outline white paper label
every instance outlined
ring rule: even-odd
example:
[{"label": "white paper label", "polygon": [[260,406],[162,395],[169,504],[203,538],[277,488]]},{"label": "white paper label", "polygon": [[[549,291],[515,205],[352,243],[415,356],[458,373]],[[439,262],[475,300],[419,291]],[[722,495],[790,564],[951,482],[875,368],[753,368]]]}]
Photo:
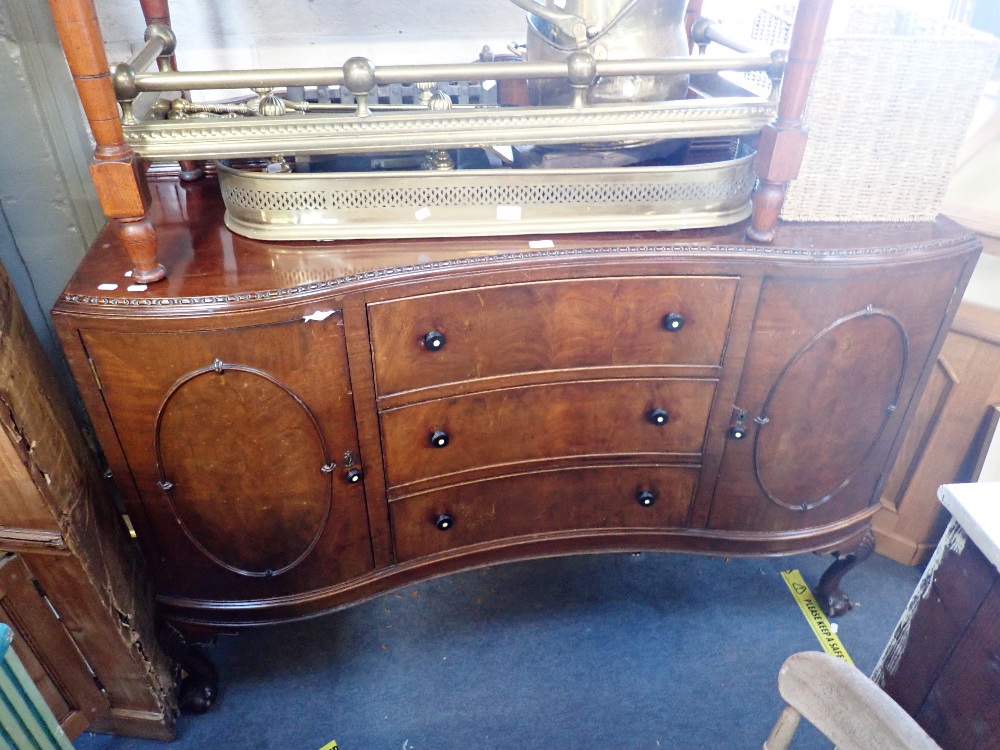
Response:
[{"label": "white paper label", "polygon": [[98,289],[102,291],[112,291],[118,289],[118,284],[114,283],[103,283],[98,285]]},{"label": "white paper label", "polygon": [[497,220],[506,221],[519,221],[521,218],[522,207],[518,205],[498,205],[497,207],[496,216]]},{"label": "white paper label", "polygon": [[148,285],[144,284],[134,284],[127,287],[127,291],[132,292],[139,292],[146,291]]},{"label": "white paper label", "polygon": [[334,314],[335,310],[318,310],[308,315],[303,318],[304,321],[322,321]]},{"label": "white paper label", "polygon": [[422,207],[415,211],[414,216],[417,221],[423,221],[431,216],[431,210],[427,207]]},{"label": "white paper label", "polygon": [[532,240],[528,243],[530,248],[536,249],[553,248],[555,243],[552,240],[544,239],[542,240]]},{"label": "white paper label", "polygon": [[482,86],[483,90],[488,91],[492,89],[496,86],[496,80],[487,80],[482,82]]}]

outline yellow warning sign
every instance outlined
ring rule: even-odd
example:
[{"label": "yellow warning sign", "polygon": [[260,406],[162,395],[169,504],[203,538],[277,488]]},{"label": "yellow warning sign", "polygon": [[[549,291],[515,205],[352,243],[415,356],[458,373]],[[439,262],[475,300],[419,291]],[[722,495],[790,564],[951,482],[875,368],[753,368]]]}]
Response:
[{"label": "yellow warning sign", "polygon": [[334,740],[323,746],[320,750],[338,750],[338,743]]},{"label": "yellow warning sign", "polygon": [[805,582],[798,570],[782,571],[781,575],[799,606],[814,633],[825,651],[830,654],[840,658],[853,665],[853,662],[838,637],[831,628],[830,622],[820,608],[815,597]]}]

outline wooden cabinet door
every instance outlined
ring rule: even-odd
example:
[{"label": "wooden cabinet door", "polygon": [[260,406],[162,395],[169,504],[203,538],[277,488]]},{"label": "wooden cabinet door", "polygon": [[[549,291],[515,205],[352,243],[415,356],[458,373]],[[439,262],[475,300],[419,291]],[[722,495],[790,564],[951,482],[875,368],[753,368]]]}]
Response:
[{"label": "wooden cabinet door", "polygon": [[224,601],[298,595],[361,575],[374,568],[362,483],[350,481],[350,470],[359,468],[359,455],[342,316],[337,312],[321,320],[294,319],[277,323],[221,330],[127,333],[87,330],[82,335],[134,483],[134,497],[129,510],[159,579],[159,594]]},{"label": "wooden cabinet door", "polygon": [[52,608],[34,583],[31,573],[18,555],[9,554],[0,558],[0,621],[11,627],[15,634],[12,647],[62,728],[71,739],[83,732],[95,718],[109,709],[108,700],[98,687],[89,667]]},{"label": "wooden cabinet door", "polygon": [[958,263],[938,261],[894,270],[888,283],[875,268],[856,271],[848,283],[844,272],[818,278],[769,278],[764,281],[734,412],[745,409],[747,430],[744,440],[728,439],[708,524],[710,528],[757,531],[780,531],[802,529],[840,521],[865,510],[873,502],[895,440],[929,356],[963,269]]}]

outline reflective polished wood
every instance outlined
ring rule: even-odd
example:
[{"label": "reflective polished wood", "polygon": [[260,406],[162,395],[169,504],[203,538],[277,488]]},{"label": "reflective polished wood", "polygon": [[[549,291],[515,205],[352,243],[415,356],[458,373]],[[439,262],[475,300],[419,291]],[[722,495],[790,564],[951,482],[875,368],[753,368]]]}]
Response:
[{"label": "reflective polished wood", "polygon": [[842,560],[825,593],[834,612],[849,604],[835,583],[863,553],[880,488],[978,254],[978,241],[947,220],[926,224],[779,225],[773,244],[746,243],[743,226],[675,233],[617,233],[554,237],[551,249],[530,249],[528,237],[428,239],[315,243],[267,243],[238,237],[224,227],[217,184],[153,181],[152,213],[168,278],[147,288],[133,287],[114,231],[102,233],[53,312],[60,336],[151,568],[163,613],[178,625],[224,628],[287,619],[343,606],[416,579],[507,560],[602,550],[665,550],[758,555],[838,549],[859,554]]}]

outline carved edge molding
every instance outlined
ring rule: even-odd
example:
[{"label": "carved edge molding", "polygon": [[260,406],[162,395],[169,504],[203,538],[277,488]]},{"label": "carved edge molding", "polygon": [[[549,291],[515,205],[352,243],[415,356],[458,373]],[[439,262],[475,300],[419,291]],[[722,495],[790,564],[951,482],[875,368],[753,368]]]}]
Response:
[{"label": "carved edge molding", "polygon": [[64,293],[61,300],[65,303],[122,309],[190,309],[228,304],[259,303],[290,299],[307,299],[346,285],[444,269],[459,269],[528,260],[605,256],[680,253],[696,253],[771,258],[858,258],[919,252],[948,248],[960,251],[977,240],[969,236],[928,241],[899,246],[853,249],[826,249],[790,248],[749,245],[681,245],[627,246],[530,250],[451,259],[383,268],[286,288],[221,295],[183,297],[112,297]]},{"label": "carved edge molding", "polygon": [[[276,622],[284,607],[320,603],[312,612],[327,611],[338,606],[337,598],[342,595],[351,596],[351,590],[366,587],[372,596],[382,591],[434,576],[439,566],[447,566],[464,559],[469,560],[469,568],[481,565],[478,558],[491,553],[496,547],[496,540],[441,551],[430,556],[377,569],[363,576],[309,592],[251,600],[224,600],[195,599],[183,596],[157,595],[157,603],[170,610],[170,619],[174,622],[211,625],[252,626]],[[646,540],[665,539],[689,539],[711,545],[723,542],[795,543],[803,539],[815,540],[815,545],[795,549],[824,550],[840,547],[841,543],[857,537],[859,528],[868,523],[877,508],[867,508],[843,520],[803,530],[799,529],[777,533],[751,532],[701,528],[693,529],[597,529],[565,531],[507,539],[504,548],[525,551],[504,559],[513,560],[530,559],[534,546],[554,540],[569,542],[583,539],[584,545],[578,549],[592,549],[593,540],[616,540],[625,534],[643,536]],[[241,619],[241,613],[252,610],[261,612],[260,620]],[[691,551],[705,548],[693,545]]]}]

